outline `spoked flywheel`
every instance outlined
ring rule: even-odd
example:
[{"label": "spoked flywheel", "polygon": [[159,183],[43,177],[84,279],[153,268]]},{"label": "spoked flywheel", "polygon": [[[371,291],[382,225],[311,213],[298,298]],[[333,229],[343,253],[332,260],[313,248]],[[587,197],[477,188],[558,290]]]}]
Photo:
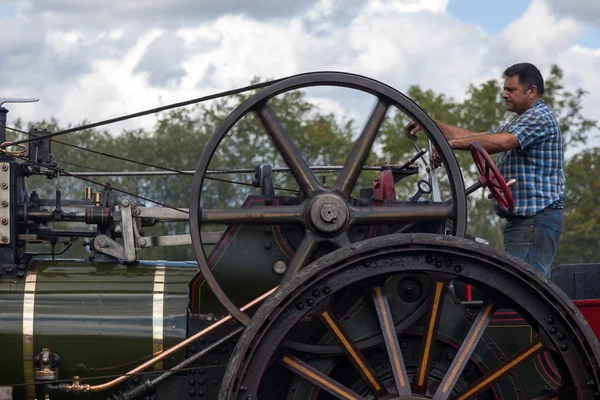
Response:
[{"label": "spoked flywheel", "polygon": [[[429,399],[569,399],[588,400],[600,398],[599,347],[597,339],[579,312],[565,295],[520,260],[481,244],[457,237],[422,234],[402,234],[370,239],[336,251],[311,264],[278,289],[259,309],[239,340],[224,377],[219,400],[297,399],[384,399],[388,400]],[[453,285],[470,283],[480,295],[479,300],[464,302],[453,294]],[[408,323],[403,318],[413,318],[416,313],[402,310],[425,304],[425,311]]]},{"label": "spoked flywheel", "polygon": [[[220,302],[243,325],[249,325],[250,318],[236,306],[218,283],[206,260],[200,229],[203,224],[231,224],[297,225],[302,228],[303,236],[299,243],[283,277],[283,282],[287,281],[298,271],[311,262],[311,257],[320,245],[330,245],[334,248],[340,248],[351,244],[350,235],[351,228],[363,225],[406,224],[422,221],[451,221],[452,235],[465,236],[467,220],[466,197],[462,175],[451,149],[433,120],[411,100],[396,90],[380,82],[358,75],[336,72],[318,72],[298,75],[277,83],[252,96],[232,112],[222,123],[204,149],[198,164],[191,189],[190,210],[190,231],[195,254],[204,279]],[[353,205],[351,194],[389,110],[400,111],[423,126],[429,140],[444,160],[451,197],[448,201],[426,202],[417,202],[386,207],[357,207]],[[243,209],[224,208],[214,209],[202,208],[201,199],[204,180],[210,164],[220,144],[242,118],[249,114],[257,115],[266,132],[289,168],[302,192],[301,204],[284,206],[276,205]],[[322,184],[317,178],[292,137],[272,107],[270,101],[277,96],[287,92],[317,86],[342,87],[373,95],[376,103],[360,135],[356,140],[335,182],[330,186]]]}]

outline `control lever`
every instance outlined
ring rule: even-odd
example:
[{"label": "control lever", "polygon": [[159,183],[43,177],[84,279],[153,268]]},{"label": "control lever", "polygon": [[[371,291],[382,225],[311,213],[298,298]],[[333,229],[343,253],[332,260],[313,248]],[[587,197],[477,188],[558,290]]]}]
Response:
[{"label": "control lever", "polygon": [[422,195],[423,194],[430,194],[432,190],[431,186],[428,182],[424,180],[420,180],[417,185],[418,189],[416,193],[409,199],[412,202],[417,202]]}]

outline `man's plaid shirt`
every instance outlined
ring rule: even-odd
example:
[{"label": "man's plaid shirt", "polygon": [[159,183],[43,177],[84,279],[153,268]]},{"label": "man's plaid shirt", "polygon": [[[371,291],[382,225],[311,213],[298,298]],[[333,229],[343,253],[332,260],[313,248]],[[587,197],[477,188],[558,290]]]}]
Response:
[{"label": "man's plaid shirt", "polygon": [[519,147],[498,154],[496,161],[499,170],[506,181],[515,178],[517,183],[510,188],[515,204],[514,215],[521,216],[530,216],[534,215],[550,205],[557,208],[563,208],[564,202],[565,179],[563,166],[564,162],[562,135],[558,124],[552,112],[542,99],[538,101],[517,118],[497,129],[492,130],[487,133],[504,132],[509,132],[515,135],[519,143]]}]

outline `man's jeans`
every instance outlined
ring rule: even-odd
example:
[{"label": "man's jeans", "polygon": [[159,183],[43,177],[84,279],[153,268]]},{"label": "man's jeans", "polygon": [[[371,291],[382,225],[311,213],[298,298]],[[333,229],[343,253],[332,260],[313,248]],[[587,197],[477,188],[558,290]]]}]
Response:
[{"label": "man's jeans", "polygon": [[530,217],[514,217],[510,218],[504,229],[504,238],[505,250],[514,256],[524,260],[548,278],[550,278],[551,268],[557,249],[563,223],[563,214],[562,209],[550,208],[546,208],[537,215]]}]

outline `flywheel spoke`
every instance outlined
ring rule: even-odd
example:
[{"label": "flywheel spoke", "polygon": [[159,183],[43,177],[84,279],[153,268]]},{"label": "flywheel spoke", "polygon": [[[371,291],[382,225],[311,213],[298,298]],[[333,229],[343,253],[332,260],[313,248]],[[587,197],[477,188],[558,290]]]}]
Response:
[{"label": "flywheel spoke", "polygon": [[399,396],[411,396],[412,394],[403,357],[400,348],[391,311],[387,297],[385,293],[385,287],[381,286],[377,286],[370,289],[379,320],[388,355],[394,376],[394,378]]},{"label": "flywheel spoke", "polygon": [[349,400],[365,400],[364,398],[346,387],[335,381],[328,376],[319,371],[295,357],[288,355],[284,355],[280,363],[289,369],[336,397],[340,399]]},{"label": "flywheel spoke", "polygon": [[317,241],[313,234],[306,230],[305,235],[297,248],[295,253],[287,269],[283,278],[282,283],[287,281],[301,269],[308,264],[314,251],[317,247],[318,242]]},{"label": "flywheel spoke", "polygon": [[356,142],[346,161],[346,162],[335,183],[334,190],[338,190],[344,194],[349,195],[355,185],[362,168],[366,161],[374,141],[385,118],[386,113],[389,108],[389,103],[380,99],[374,109],[367,123],[366,124],[360,137]]},{"label": "flywheel spoke", "polygon": [[262,207],[238,209],[201,209],[198,218],[202,224],[211,223],[234,224],[292,224],[303,223],[303,210],[301,206],[287,206],[283,207]]},{"label": "flywheel spoke", "polygon": [[493,317],[496,309],[496,302],[490,301],[482,307],[478,315],[470,329],[460,348],[446,374],[438,388],[433,398],[435,400],[447,400],[452,392],[455,385],[467,364],[472,354],[484,333],[489,323]]},{"label": "flywheel spoke", "polygon": [[295,144],[291,136],[287,131],[283,124],[270,107],[265,104],[256,111],[262,123],[273,141],[275,145],[287,164],[300,187],[307,196],[311,196],[322,189],[317,179]]},{"label": "flywheel spoke", "polygon": [[319,314],[328,329],[340,346],[348,358],[371,389],[377,394],[387,393],[383,385],[377,377],[373,369],[349,336],[339,321],[329,309]]},{"label": "flywheel spoke", "polygon": [[394,223],[409,223],[417,221],[428,221],[448,219],[453,217],[453,207],[451,203],[436,203],[432,204],[420,203],[412,203],[410,204],[404,204],[393,207],[363,207],[359,208],[351,207],[351,213],[353,218],[351,222],[353,226],[364,225],[370,225]]},{"label": "flywheel spoke", "polygon": [[413,386],[415,394],[425,394],[427,386],[428,377],[432,362],[432,357],[434,345],[436,341],[439,324],[442,311],[445,294],[447,290],[449,280],[443,276],[432,275],[432,288],[428,305],[428,311],[425,317],[421,347],[420,358],[417,365],[417,370]]},{"label": "flywheel spoke", "polygon": [[544,350],[544,346],[541,342],[537,342],[528,347],[509,359],[492,371],[488,373],[465,389],[458,397],[457,400],[464,400],[471,399],[508,374],[520,365],[532,359],[535,355]]}]

